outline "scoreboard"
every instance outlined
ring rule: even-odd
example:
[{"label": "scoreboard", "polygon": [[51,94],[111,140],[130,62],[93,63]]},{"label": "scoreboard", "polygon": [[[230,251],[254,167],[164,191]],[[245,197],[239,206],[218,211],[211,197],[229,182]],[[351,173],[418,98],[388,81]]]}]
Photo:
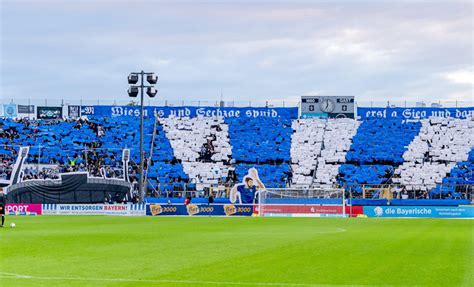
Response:
[{"label": "scoreboard", "polygon": [[312,117],[333,118],[354,118],[355,112],[354,96],[302,96],[301,101],[301,117],[304,118]]}]

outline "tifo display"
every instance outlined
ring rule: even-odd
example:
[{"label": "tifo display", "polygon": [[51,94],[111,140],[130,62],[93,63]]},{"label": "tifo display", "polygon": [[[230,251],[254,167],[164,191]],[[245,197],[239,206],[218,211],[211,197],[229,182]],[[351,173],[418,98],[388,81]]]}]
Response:
[{"label": "tifo display", "polygon": [[[17,115],[15,111],[30,112],[36,109],[9,105],[10,116],[0,118],[1,177],[6,201],[5,212],[10,215],[113,215],[192,216],[341,217],[425,217],[470,218],[474,178],[474,108],[354,108],[354,97],[304,97],[306,114],[300,118],[298,108],[183,107],[146,107],[144,111],[144,159],[145,199],[139,204],[139,124],[140,108],[133,106],[78,106],[52,107],[37,107],[38,119]],[[340,108],[337,112],[331,103]]]}]

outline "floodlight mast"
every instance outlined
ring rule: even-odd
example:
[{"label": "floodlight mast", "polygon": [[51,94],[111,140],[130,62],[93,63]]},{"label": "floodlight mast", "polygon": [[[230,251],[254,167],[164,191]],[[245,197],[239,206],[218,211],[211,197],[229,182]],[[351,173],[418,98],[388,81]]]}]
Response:
[{"label": "floodlight mast", "polygon": [[[132,85],[128,88],[128,93],[130,97],[138,97],[138,92],[140,89],[140,154],[139,177],[139,199],[140,203],[144,202],[145,195],[144,186],[144,153],[143,149],[144,129],[144,89],[147,88],[147,95],[150,97],[155,97],[157,91],[153,85],[157,83],[158,77],[152,72],[144,72],[143,70],[140,72],[132,72],[128,77],[128,84]],[[147,78],[147,82],[152,85],[144,85],[145,75]],[[140,86],[135,86],[138,81],[140,77]]]}]

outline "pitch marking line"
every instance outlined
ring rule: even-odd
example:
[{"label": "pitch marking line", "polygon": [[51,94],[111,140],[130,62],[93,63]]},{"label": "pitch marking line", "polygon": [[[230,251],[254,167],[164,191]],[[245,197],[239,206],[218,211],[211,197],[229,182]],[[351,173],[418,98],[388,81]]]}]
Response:
[{"label": "pitch marking line", "polygon": [[[165,279],[161,280],[145,279],[136,279],[114,278],[103,278],[81,277],[63,277],[33,276],[17,274],[14,273],[0,272],[0,278],[17,279],[51,280],[66,281],[89,281],[122,282],[145,283],[171,283],[196,285],[227,285],[250,286],[306,286],[323,287],[336,286],[336,285],[326,284],[297,283],[259,282],[244,282],[222,281],[210,281],[188,280],[169,280]],[[339,287],[350,286],[375,286],[373,285],[337,285]]]},{"label": "pitch marking line", "polygon": [[346,232],[347,230],[343,228],[335,228],[331,230],[313,230],[309,229],[306,231],[301,232],[303,231],[296,230],[293,232],[287,232],[283,233],[279,232],[262,232],[258,231],[254,232],[248,232],[244,231],[240,232],[236,231],[237,232],[219,232],[209,234],[211,235],[239,235],[243,234],[254,235],[289,235],[287,234],[303,235],[322,234],[339,233]]}]

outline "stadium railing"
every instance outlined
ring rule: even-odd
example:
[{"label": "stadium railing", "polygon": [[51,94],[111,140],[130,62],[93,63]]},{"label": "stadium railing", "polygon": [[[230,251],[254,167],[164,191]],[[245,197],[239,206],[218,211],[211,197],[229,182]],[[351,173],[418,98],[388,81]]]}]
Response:
[{"label": "stadium railing", "polygon": [[[336,198],[376,200],[381,199],[395,200],[414,199],[455,199],[474,200],[474,185],[470,184],[441,184],[432,189],[427,189],[427,185],[410,185],[388,184],[378,185],[364,184],[362,185],[324,185],[309,187],[267,188],[267,190],[276,194],[283,198],[309,198],[332,199]],[[228,194],[227,189],[223,192],[218,189],[217,186],[210,186],[204,191],[188,190],[170,191],[166,197],[184,197],[188,196],[197,197],[205,197],[212,195],[218,198],[226,198]]]},{"label": "stadium railing", "polygon": [[[172,107],[189,106],[232,107],[296,107],[300,105],[300,100],[271,100],[231,101],[209,100],[174,100],[148,99],[144,104],[150,106],[168,106]],[[97,97],[97,99],[23,99],[1,98],[0,104],[8,104],[12,103],[22,105],[49,106],[80,105],[86,106],[95,105],[139,105],[129,100],[110,100]],[[474,101],[441,101],[435,102],[421,99],[417,101],[366,101],[362,100],[356,101],[356,106],[361,107],[400,107],[402,108],[411,107],[473,107]]]}]

